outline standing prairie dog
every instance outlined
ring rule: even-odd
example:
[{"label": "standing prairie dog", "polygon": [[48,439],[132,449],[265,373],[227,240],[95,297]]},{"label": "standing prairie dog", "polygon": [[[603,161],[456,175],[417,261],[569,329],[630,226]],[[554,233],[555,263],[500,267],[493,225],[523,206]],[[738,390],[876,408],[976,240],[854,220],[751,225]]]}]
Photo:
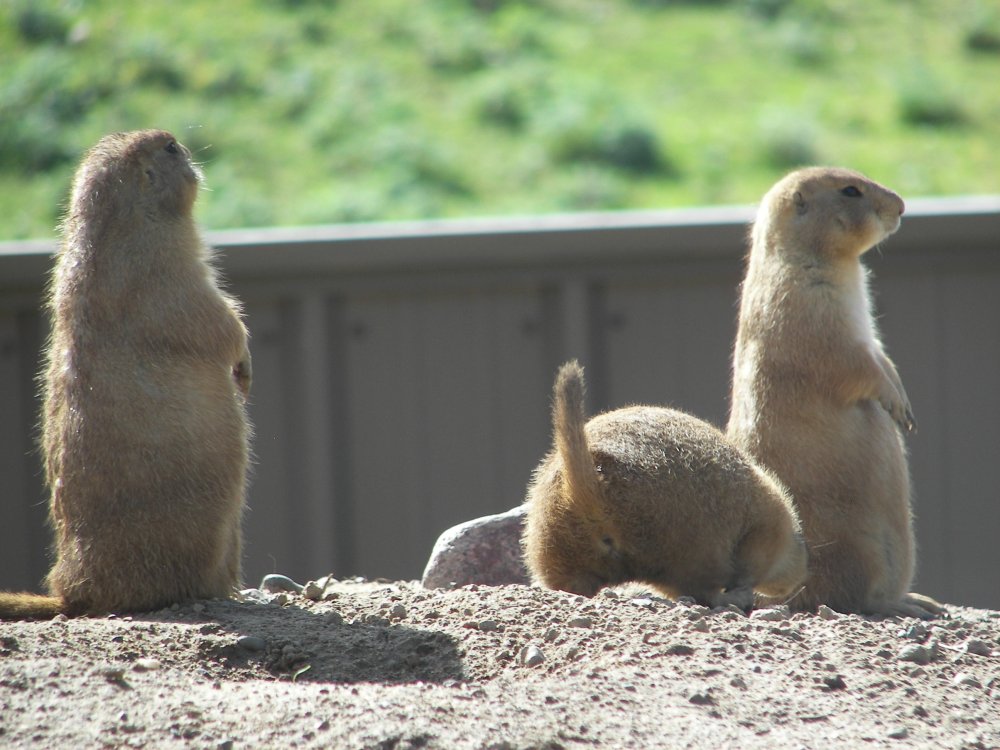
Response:
[{"label": "standing prairie dog", "polygon": [[915,566],[907,460],[902,435],[915,427],[912,409],[896,369],[884,351],[871,313],[866,272],[859,257],[898,229],[905,205],[897,194],[853,171],[831,168],[808,168],[788,174],[765,195],[752,230],[752,244],[743,285],[734,358],[730,416],[727,431],[731,439],[788,486],[797,507],[809,549],[810,573],[803,590],[790,602],[796,609],[811,610],[821,603],[846,613],[926,615],[940,605],[919,595],[907,595]]},{"label": "standing prairie dog", "polygon": [[192,598],[229,597],[240,584],[242,516],[250,430],[244,406],[252,378],[247,336],[236,301],[222,293],[192,215],[201,176],[188,151],[165,131],[152,130],[108,135],[88,152],[77,171],[48,299],[52,323],[45,374],[42,441],[57,559],[46,580],[52,596],[0,593],[0,617],[22,618],[149,610]]},{"label": "standing prairie dog", "polygon": [[647,583],[669,597],[688,595],[709,606],[733,604],[747,610],[752,604],[755,590],[777,598],[791,595],[806,576],[806,555],[799,524],[788,493],[768,474],[757,467],[716,428],[683,412],[652,406],[635,406],[604,413],[586,422],[583,403],[584,385],[582,368],[574,361],[562,366],[555,382],[553,413],[555,447],[536,470],[527,494],[528,511],[524,541],[527,564],[536,580],[546,586],[592,597],[601,587],[631,581]]}]

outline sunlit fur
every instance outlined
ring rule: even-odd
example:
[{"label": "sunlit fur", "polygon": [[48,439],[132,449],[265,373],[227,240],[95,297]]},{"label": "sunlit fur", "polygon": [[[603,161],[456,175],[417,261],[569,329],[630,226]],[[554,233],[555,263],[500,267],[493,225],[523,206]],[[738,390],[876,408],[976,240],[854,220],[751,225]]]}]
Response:
[{"label": "sunlit fur", "polygon": [[77,172],[48,300],[52,323],[43,378],[42,442],[57,560],[46,580],[53,600],[17,594],[0,594],[0,617],[50,616],[54,608],[72,614],[155,609],[185,599],[230,596],[240,583],[241,527],[250,432],[244,406],[252,378],[246,332],[236,301],[222,293],[191,213],[201,177],[187,150],[163,130],[109,134],[87,153]]},{"label": "sunlit fur", "polygon": [[857,173],[846,169],[812,168],[791,173],[765,195],[753,226],[752,241],[742,293],[734,360],[728,437],[783,481],[794,498],[809,549],[809,576],[802,591],[790,602],[794,608],[810,610],[822,603],[844,612],[928,614],[906,595],[915,570],[908,470],[903,435],[915,426],[910,404],[896,369],[884,352],[870,308],[867,273],[859,257],[898,229],[905,204],[897,194]]},{"label": "sunlit fur", "polygon": [[688,595],[710,606],[733,604],[745,609],[752,605],[754,589],[778,597],[790,595],[804,579],[806,560],[798,522],[785,489],[732,445],[718,429],[685,413],[661,407],[639,406],[615,410],[586,421],[583,409],[583,371],[575,361],[562,366],[555,383],[553,412],[555,447],[537,469],[527,493],[526,560],[535,579],[545,586],[591,596],[602,587],[630,581],[645,582],[669,597]]}]

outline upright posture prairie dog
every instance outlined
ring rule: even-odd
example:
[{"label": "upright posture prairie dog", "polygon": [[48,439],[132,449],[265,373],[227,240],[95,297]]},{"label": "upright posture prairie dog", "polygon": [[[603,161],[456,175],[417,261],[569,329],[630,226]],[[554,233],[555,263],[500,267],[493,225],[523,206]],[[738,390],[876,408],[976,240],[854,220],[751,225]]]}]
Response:
[{"label": "upright posture prairie dog", "polygon": [[535,579],[546,586],[592,597],[603,586],[632,581],[647,583],[670,597],[689,595],[709,606],[733,604],[745,609],[752,605],[754,590],[776,597],[789,596],[806,576],[806,555],[799,524],[788,493],[769,475],[757,467],[716,428],[683,412],[652,406],[635,406],[609,412],[585,421],[583,371],[575,361],[561,367],[555,384],[553,413],[555,449],[538,466],[527,494],[526,560]]},{"label": "upright posture prairie dog", "polygon": [[765,195],[755,221],[742,296],[734,358],[730,416],[727,432],[732,440],[783,481],[795,500],[809,549],[810,571],[804,588],[790,603],[798,609],[811,610],[821,603],[844,612],[926,615],[919,596],[905,597],[915,568],[907,463],[902,435],[915,427],[911,407],[895,366],[884,353],[870,309],[866,273],[859,256],[898,229],[905,206],[897,194],[851,170],[810,167],[787,175]]},{"label": "upright posture prairie dog", "polygon": [[252,378],[246,332],[236,301],[222,293],[191,214],[201,176],[188,151],[167,132],[154,130],[108,135],[89,151],[78,169],[50,291],[51,334],[44,377],[43,449],[57,559],[46,580],[52,596],[0,593],[0,617],[31,617],[150,610],[191,598],[229,597],[240,583],[241,527],[250,430],[244,406]]}]

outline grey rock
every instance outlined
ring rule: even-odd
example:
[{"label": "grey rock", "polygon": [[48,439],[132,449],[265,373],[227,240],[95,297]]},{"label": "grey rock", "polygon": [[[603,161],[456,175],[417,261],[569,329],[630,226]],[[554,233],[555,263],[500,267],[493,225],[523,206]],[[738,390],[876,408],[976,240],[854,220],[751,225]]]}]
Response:
[{"label": "grey rock", "polygon": [[251,653],[264,651],[267,647],[267,643],[263,638],[255,636],[243,636],[238,639],[236,645],[240,648]]},{"label": "grey rock", "polygon": [[530,645],[524,647],[519,654],[519,660],[522,665],[529,667],[533,667],[542,664],[545,660],[543,652],[536,646]]},{"label": "grey rock", "polygon": [[965,672],[960,672],[952,679],[952,684],[959,686],[966,686],[970,687],[981,688],[982,686],[978,679],[974,676]]},{"label": "grey rock", "polygon": [[694,654],[694,650],[690,645],[682,643],[674,643],[663,652],[669,655],[673,655],[686,656]]},{"label": "grey rock", "polygon": [[906,629],[899,632],[899,635],[904,638],[916,641],[921,641],[925,640],[929,632],[927,627],[922,623],[915,623]]},{"label": "grey rock", "polygon": [[405,618],[407,613],[405,606],[400,603],[396,603],[389,609],[389,615],[392,620],[399,620]]},{"label": "grey rock", "polygon": [[976,639],[968,639],[961,647],[964,652],[980,656],[992,656],[992,648],[984,641]]},{"label": "grey rock", "polygon": [[695,705],[715,705],[715,701],[713,697],[707,692],[696,692],[689,696],[689,702]]},{"label": "grey rock", "polygon": [[819,605],[817,609],[817,614],[821,619],[828,620],[834,620],[839,619],[843,616],[826,605]]},{"label": "grey rock", "polygon": [[324,593],[324,587],[315,581],[308,581],[302,589],[301,594],[302,592],[303,597],[312,601],[317,601],[321,599]]},{"label": "grey rock", "polygon": [[453,527],[441,534],[434,546],[422,578],[423,586],[430,589],[475,584],[494,586],[508,584],[530,584],[530,576],[523,561],[521,543],[526,511],[523,505],[504,513],[478,518]]},{"label": "grey rock", "polygon": [[915,644],[911,644],[901,648],[897,655],[897,660],[912,662],[921,665],[927,665],[932,659],[932,650],[926,646]]},{"label": "grey rock", "polygon": [[788,620],[790,616],[789,609],[785,606],[771,608],[761,609],[753,611],[750,616],[751,619],[772,622],[778,622]]},{"label": "grey rock", "polygon": [[286,576],[278,574],[272,574],[264,576],[259,587],[263,591],[270,593],[290,592],[301,593],[304,587]]}]

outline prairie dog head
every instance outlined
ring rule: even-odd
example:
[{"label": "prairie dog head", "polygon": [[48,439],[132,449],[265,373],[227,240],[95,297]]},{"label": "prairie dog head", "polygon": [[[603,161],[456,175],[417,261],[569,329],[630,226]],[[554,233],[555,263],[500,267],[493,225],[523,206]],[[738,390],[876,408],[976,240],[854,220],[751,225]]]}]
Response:
[{"label": "prairie dog head", "polygon": [[763,199],[754,224],[752,235],[754,247],[769,248],[785,253],[805,254],[830,260],[841,259],[855,259],[899,229],[904,203],[896,193],[857,172],[840,168],[813,167],[792,172],[773,186]]},{"label": "prairie dog head", "polygon": [[130,218],[135,224],[189,218],[196,197],[201,177],[200,169],[192,162],[190,152],[168,132],[159,129],[110,134],[101,139],[86,155],[76,175],[66,224],[70,230],[82,223],[96,230],[110,223],[127,226]]}]

